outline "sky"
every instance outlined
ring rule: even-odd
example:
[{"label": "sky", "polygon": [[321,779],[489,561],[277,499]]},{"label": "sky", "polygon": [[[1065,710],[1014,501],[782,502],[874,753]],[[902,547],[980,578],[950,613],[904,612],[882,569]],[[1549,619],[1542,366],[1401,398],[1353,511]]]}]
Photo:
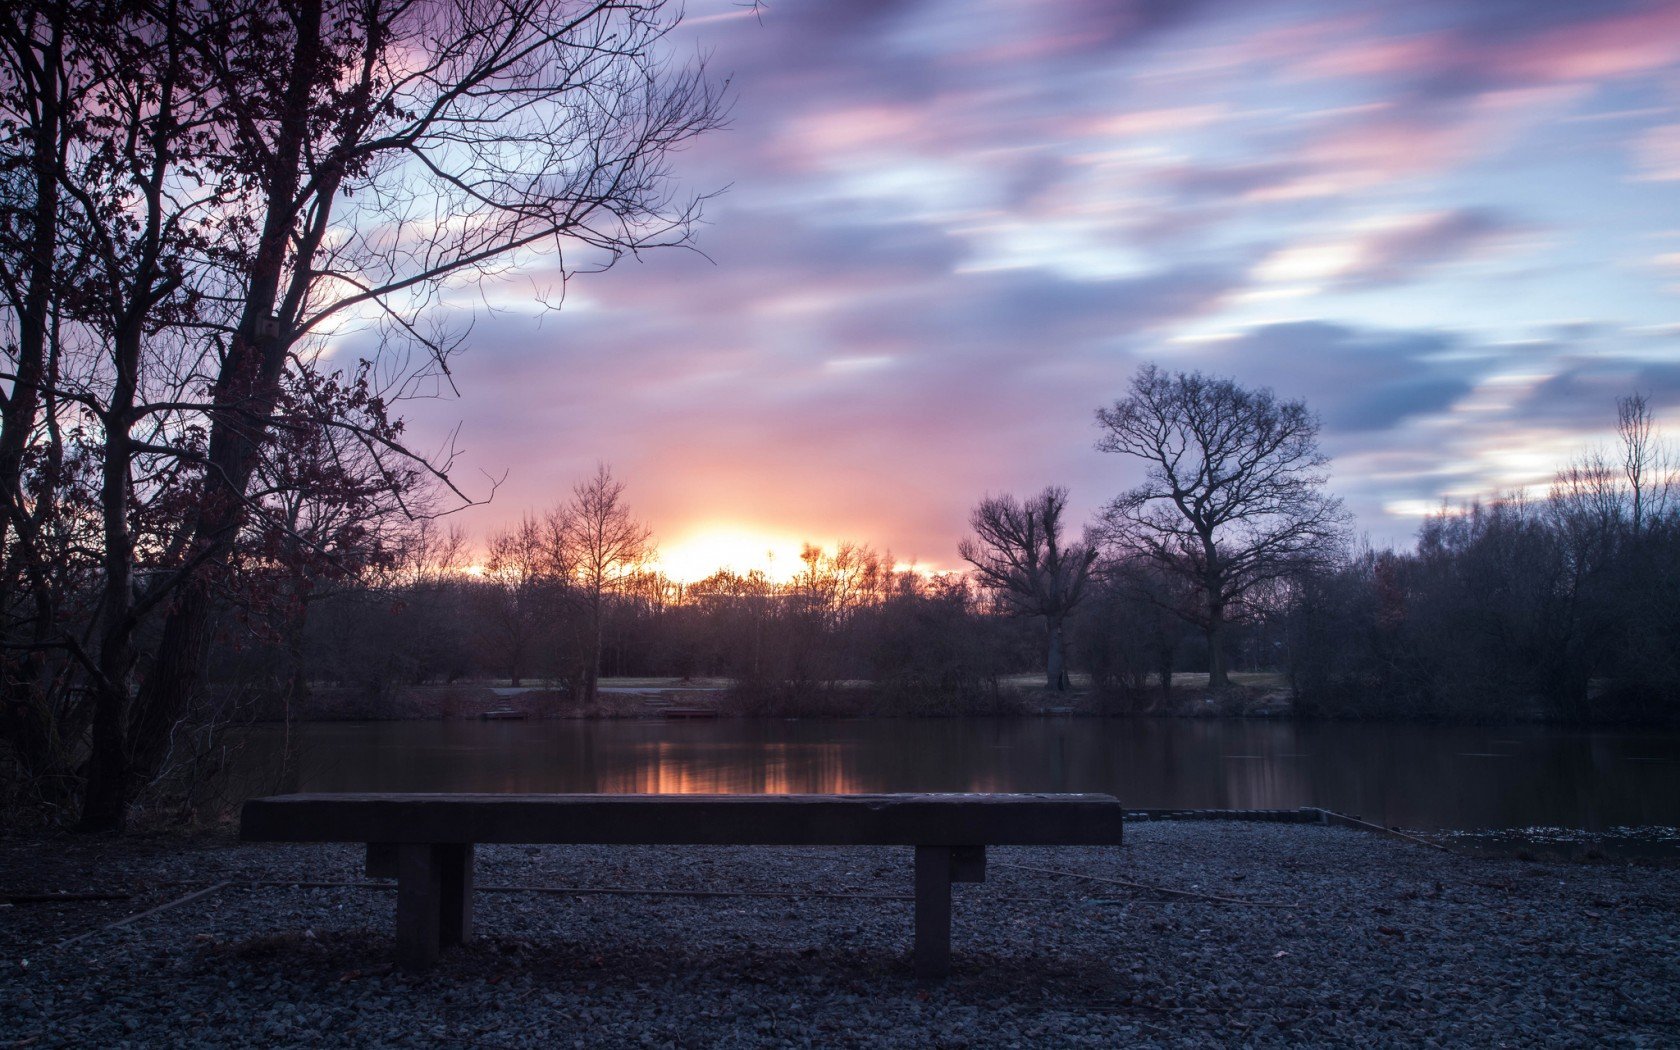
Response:
[{"label": "sky", "polygon": [[626,483],[630,507],[656,530],[667,570],[690,579],[720,565],[788,571],[802,542],[859,541],[927,568],[952,568],[970,509],[983,495],[1067,485],[1074,521],[1086,521],[1140,476],[1137,464],[1095,450],[1094,410],[1119,398],[1140,363],[1215,373],[1307,403],[1320,417],[1331,482],[1373,544],[1408,546],[1423,515],[1449,502],[1544,483],[1573,453],[1609,437],[1618,395],[1643,390],[1672,434],[1680,434],[1680,2],[1134,0],[772,0],[755,11],[730,0],[691,0],[672,47],[731,79],[732,123],[675,159],[684,192],[713,193],[693,251],[663,251],[570,281],[558,313],[536,305],[555,277],[539,263],[477,299],[455,377],[460,399],[413,406],[418,433],[436,438],[458,425],[456,475],[468,493],[495,498],[458,518],[476,536],[559,501],[601,461]]}]

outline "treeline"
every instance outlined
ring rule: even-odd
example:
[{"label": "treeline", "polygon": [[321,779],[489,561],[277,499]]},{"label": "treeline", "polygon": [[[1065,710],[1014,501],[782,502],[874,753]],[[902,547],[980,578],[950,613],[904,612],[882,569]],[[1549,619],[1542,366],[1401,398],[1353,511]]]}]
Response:
[{"label": "treeline", "polygon": [[1621,402],[1619,456],[1591,454],[1560,473],[1543,499],[1517,495],[1444,511],[1425,521],[1414,552],[1362,552],[1333,571],[1301,581],[1287,607],[1291,676],[1303,710],[1334,716],[1401,716],[1491,720],[1518,717],[1594,722],[1680,722],[1680,504],[1674,497],[1674,459],[1656,438],[1644,399],[1634,397]]},{"label": "treeline", "polygon": [[600,588],[565,563],[565,508],[528,518],[490,539],[486,560],[470,564],[458,536],[442,537],[429,528],[408,565],[319,595],[295,635],[260,627],[225,649],[212,673],[212,691],[261,699],[283,696],[302,702],[313,689],[332,689],[363,701],[394,697],[418,685],[491,680],[546,690],[553,714],[590,713],[599,675],[730,679],[732,709],[749,714],[946,714],[995,712],[1009,708],[998,678],[1032,663],[1040,646],[1033,623],[999,614],[991,597],[960,574],[932,575],[891,566],[889,559],[864,545],[844,544],[829,552],[807,545],[797,576],[776,582],[761,572],[718,571],[702,581],[679,583],[636,561],[615,564],[599,576]]},{"label": "treeline", "polygon": [[[1587,455],[1559,473],[1546,496],[1507,496],[1444,509],[1426,520],[1412,551],[1355,549],[1327,534],[1289,559],[1237,561],[1243,546],[1216,537],[1225,582],[1210,596],[1204,550],[1143,545],[1111,511],[1076,543],[1063,536],[1066,492],[1053,488],[1028,499],[988,496],[974,509],[975,536],[962,547],[974,571],[933,574],[900,568],[867,545],[806,546],[798,573],[786,582],[724,570],[686,585],[651,568],[652,536],[632,518],[620,484],[603,467],[562,505],[490,536],[476,559],[461,539],[422,525],[390,566],[321,588],[267,627],[252,621],[242,643],[226,646],[212,676],[221,691],[302,697],[314,682],[373,699],[424,683],[491,679],[552,688],[558,713],[591,709],[599,675],[728,678],[734,709],[742,713],[911,714],[1004,712],[1020,701],[1001,679],[1046,666],[1045,690],[1067,688],[1070,672],[1089,679],[1096,711],[1145,713],[1182,710],[1185,699],[1242,698],[1243,686],[1214,682],[1214,669],[1282,675],[1298,714],[1317,717],[1680,722],[1680,514],[1672,459],[1642,398],[1621,401],[1618,453]],[[1208,673],[1210,689],[1175,690],[1175,676]]]}]

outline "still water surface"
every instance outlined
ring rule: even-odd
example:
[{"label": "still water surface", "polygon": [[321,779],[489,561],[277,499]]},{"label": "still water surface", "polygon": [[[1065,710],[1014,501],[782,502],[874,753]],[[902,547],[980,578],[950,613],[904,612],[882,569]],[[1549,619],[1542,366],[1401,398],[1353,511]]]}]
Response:
[{"label": "still water surface", "polygon": [[244,773],[252,791],[718,792],[725,793],[948,791],[1104,791],[1137,808],[1276,808],[1321,806],[1389,825],[1427,829],[1508,828],[1541,825],[1603,830],[1621,826],[1680,825],[1680,733],[1582,732],[1540,727],[1480,728],[1223,720],[1030,719],[431,722],[308,724],[290,730],[298,761],[280,772],[280,729],[259,728],[244,758]]}]

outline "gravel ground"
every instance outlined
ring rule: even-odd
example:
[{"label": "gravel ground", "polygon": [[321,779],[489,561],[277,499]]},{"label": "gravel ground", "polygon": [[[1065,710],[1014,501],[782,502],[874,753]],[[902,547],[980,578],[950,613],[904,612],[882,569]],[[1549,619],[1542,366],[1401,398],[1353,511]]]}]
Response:
[{"label": "gravel ground", "polygon": [[[10,892],[128,889],[130,900],[33,903],[0,908],[0,1046],[304,1045],[309,1046],[795,1046],[1350,1045],[1680,1046],[1680,869],[1607,863],[1563,865],[1453,856],[1377,835],[1323,826],[1168,822],[1131,825],[1126,848],[992,849],[988,883],[956,887],[953,977],[938,986],[918,986],[909,973],[910,902],[908,849],[480,847],[479,886],[547,886],[835,892],[859,895],[847,900],[482,892],[477,897],[479,940],[420,976],[390,970],[391,890],[250,885],[257,881],[361,881],[361,850],[336,846],[243,846],[224,839],[0,839],[0,888]],[[1235,905],[1009,866],[1057,869],[1275,905]],[[109,929],[109,924],[227,879],[229,884],[179,906]]]}]

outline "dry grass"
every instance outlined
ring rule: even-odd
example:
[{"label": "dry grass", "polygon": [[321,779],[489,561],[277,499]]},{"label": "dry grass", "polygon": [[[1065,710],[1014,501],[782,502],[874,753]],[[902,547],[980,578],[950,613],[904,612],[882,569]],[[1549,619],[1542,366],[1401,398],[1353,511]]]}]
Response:
[{"label": "dry grass", "polygon": [[[1230,672],[1229,677],[1233,685],[1253,688],[1270,689],[1281,689],[1288,688],[1288,680],[1286,675],[1280,672]],[[1175,673],[1172,682],[1174,688],[1203,689],[1208,687],[1209,675],[1205,672],[1194,672],[1190,673]],[[1150,685],[1159,685],[1159,676],[1150,675],[1148,681]]]}]

